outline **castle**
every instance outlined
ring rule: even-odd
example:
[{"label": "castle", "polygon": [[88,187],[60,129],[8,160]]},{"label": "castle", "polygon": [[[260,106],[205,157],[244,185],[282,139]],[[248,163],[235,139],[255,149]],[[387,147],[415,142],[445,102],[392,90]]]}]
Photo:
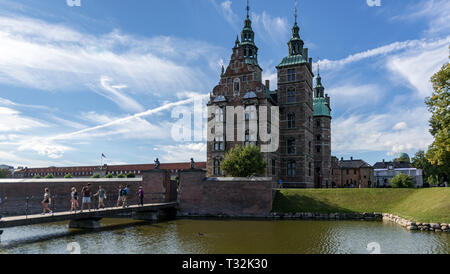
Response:
[{"label": "castle", "polygon": [[[241,35],[236,40],[228,67],[222,69],[219,83],[212,91],[208,107],[214,106],[216,110],[210,116],[209,123],[223,126],[229,118],[234,120],[234,131],[244,127],[244,132],[232,132],[233,140],[224,137],[230,135],[229,127],[220,134],[208,132],[207,157],[207,173],[209,177],[220,177],[225,175],[219,166],[226,152],[237,144],[243,146],[254,144],[260,147],[263,143],[258,132],[252,129],[251,122],[266,123],[270,129],[272,124],[279,125],[279,140],[271,140],[278,142],[276,151],[263,153],[267,166],[264,176],[271,177],[277,182],[281,181],[285,187],[317,188],[330,187],[332,182],[331,169],[331,115],[330,98],[325,94],[319,71],[316,80],[315,88],[313,81],[312,58],[308,58],[308,48],[304,48],[304,42],[300,36],[300,29],[297,23],[297,11],[295,15],[295,21],[292,31],[292,36],[288,44],[289,55],[282,59],[281,63],[276,67],[277,71],[278,81],[276,90],[271,90],[269,81],[262,82],[262,70],[258,63],[258,48],[255,43],[255,34],[252,28],[252,22],[249,16],[249,8],[247,4],[247,15]],[[279,108],[279,117],[259,115],[256,110],[264,105],[269,109],[275,106]],[[235,113],[227,113],[228,107],[241,107],[245,110],[243,117],[234,118]]]}]

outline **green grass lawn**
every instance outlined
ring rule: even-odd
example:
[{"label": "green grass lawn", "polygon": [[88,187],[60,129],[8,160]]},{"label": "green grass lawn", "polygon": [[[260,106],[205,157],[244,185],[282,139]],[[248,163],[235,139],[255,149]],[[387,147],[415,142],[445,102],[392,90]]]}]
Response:
[{"label": "green grass lawn", "polygon": [[311,212],[318,213],[339,213],[343,212],[352,213],[374,212],[387,213],[391,213],[413,221],[427,222],[450,223],[450,188],[434,188],[430,189],[289,189],[277,191],[273,206],[273,211],[283,213]]}]

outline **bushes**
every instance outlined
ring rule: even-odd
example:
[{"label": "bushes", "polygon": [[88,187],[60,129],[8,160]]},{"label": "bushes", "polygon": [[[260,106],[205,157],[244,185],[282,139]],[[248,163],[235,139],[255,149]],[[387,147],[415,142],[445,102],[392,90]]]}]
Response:
[{"label": "bushes", "polygon": [[66,179],[72,179],[73,177],[73,175],[69,173],[70,174],[67,174],[63,177]]},{"label": "bushes", "polygon": [[54,179],[55,178],[53,174],[47,174],[49,175],[45,176],[45,179]]},{"label": "bushes", "polygon": [[135,174],[130,172],[131,173],[129,173],[125,176],[128,178],[134,178],[137,176]]},{"label": "bushes", "polygon": [[126,175],[121,173],[122,174],[117,175],[117,178],[127,178],[127,176]]},{"label": "bushes", "polygon": [[35,179],[41,179],[42,177],[40,175],[36,175],[32,178]]},{"label": "bushes", "polygon": [[402,173],[400,173],[391,180],[391,186],[394,188],[413,188],[414,186],[412,177]]},{"label": "bushes", "polygon": [[266,166],[263,156],[258,147],[254,145],[246,146],[243,148],[238,145],[227,152],[221,165],[222,170],[229,176],[238,177],[248,177],[254,175],[263,174],[265,170]]},{"label": "bushes", "polygon": [[106,175],[105,174],[104,178],[114,178],[114,175],[110,173]]},{"label": "bushes", "polygon": [[96,179],[98,179],[102,177],[98,174],[93,175],[91,178]]}]

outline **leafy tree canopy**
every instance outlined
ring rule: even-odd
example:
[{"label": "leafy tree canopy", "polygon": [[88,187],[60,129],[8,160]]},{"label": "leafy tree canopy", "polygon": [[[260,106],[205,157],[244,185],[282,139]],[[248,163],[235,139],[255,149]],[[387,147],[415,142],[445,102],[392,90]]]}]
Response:
[{"label": "leafy tree canopy", "polygon": [[449,105],[450,97],[449,87],[450,85],[450,63],[446,63],[431,79],[434,91],[431,97],[426,98],[426,103],[432,115],[430,122],[430,132],[434,138],[434,143],[430,146],[426,155],[427,159],[434,165],[439,166],[443,171],[447,180],[450,176],[450,103]]},{"label": "leafy tree canopy", "polygon": [[235,177],[248,177],[254,175],[260,175],[264,173],[266,166],[264,159],[259,147],[253,145],[242,147],[238,145],[229,151],[228,151],[225,156],[221,164],[221,168],[228,176]]},{"label": "leafy tree canopy", "polygon": [[400,173],[391,180],[391,186],[394,188],[413,188],[414,186],[412,177],[403,173]]}]

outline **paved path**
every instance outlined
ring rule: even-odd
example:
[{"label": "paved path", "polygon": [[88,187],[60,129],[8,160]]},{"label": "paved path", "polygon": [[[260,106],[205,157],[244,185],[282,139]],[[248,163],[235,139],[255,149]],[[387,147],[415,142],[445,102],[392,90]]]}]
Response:
[{"label": "paved path", "polygon": [[173,202],[171,203],[145,204],[144,206],[133,205],[125,208],[121,207],[107,208],[106,209],[94,210],[89,211],[85,209],[82,213],[79,211],[75,212],[60,212],[44,215],[40,214],[24,216],[7,217],[0,219],[0,228],[4,228],[37,224],[56,222],[69,220],[98,219],[110,217],[125,214],[130,214],[134,212],[141,212],[156,211],[161,209],[176,208],[177,203]]}]

